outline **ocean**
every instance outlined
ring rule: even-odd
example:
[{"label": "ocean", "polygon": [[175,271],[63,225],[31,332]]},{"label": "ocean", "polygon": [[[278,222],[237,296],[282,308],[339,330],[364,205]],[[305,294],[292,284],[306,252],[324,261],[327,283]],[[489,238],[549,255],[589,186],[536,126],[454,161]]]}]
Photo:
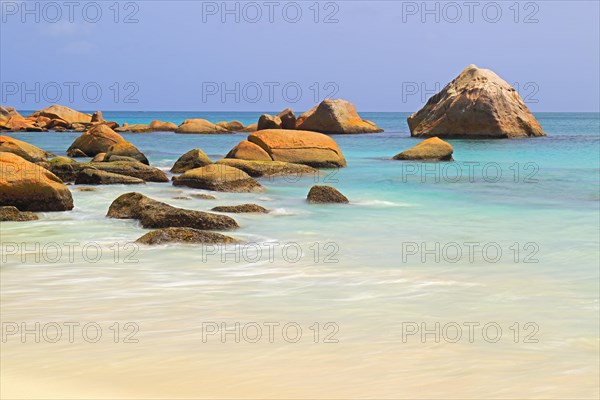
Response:
[{"label": "ocean", "polygon": [[[191,194],[209,192],[164,184],[98,186],[96,191],[82,191],[71,185],[75,207],[71,212],[41,213],[39,222],[2,222],[1,310],[3,329],[1,360],[3,394],[35,377],[30,396],[44,396],[68,388],[70,396],[92,396],[274,398],[458,398],[595,398],[599,397],[600,113],[535,113],[548,137],[516,140],[448,140],[454,147],[454,163],[420,163],[395,161],[390,158],[420,141],[410,137],[405,113],[360,113],[386,130],[381,134],[332,136],[345,155],[349,167],[312,176],[259,179],[268,190],[252,194],[214,193],[216,200],[194,199]],[[210,210],[213,206],[255,203],[272,210],[269,214],[234,214],[241,228],[228,234],[243,241],[242,245],[223,248],[191,245],[138,246],[132,243],[146,232],[137,221],[106,219],[107,208],[118,195],[135,190],[183,209]],[[193,148],[200,148],[216,162],[248,134],[190,135],[160,132],[122,135],[146,154],[152,165],[167,171],[179,156]],[[179,123],[188,118],[254,123],[262,113],[104,112],[104,119],[135,124],[157,119]],[[61,156],[79,133],[10,133],[9,135]],[[309,205],[304,199],[314,184],[334,186],[350,199],[350,205]]]}]

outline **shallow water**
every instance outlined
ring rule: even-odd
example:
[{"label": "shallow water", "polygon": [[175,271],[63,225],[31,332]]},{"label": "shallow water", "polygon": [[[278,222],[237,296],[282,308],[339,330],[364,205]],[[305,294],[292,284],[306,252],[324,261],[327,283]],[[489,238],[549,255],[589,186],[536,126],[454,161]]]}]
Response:
[{"label": "shallow water", "polygon": [[[599,114],[543,113],[536,115],[549,137],[524,140],[453,140],[455,163],[427,164],[392,161],[390,157],[418,142],[409,136],[404,113],[363,113],[387,131],[380,135],[334,136],[346,157],[349,167],[315,176],[261,180],[267,191],[253,194],[216,193],[217,200],[173,199],[202,191],[155,183],[138,186],[102,186],[90,193],[72,189],[76,209],[67,213],[42,213],[39,222],[2,223],[1,312],[4,332],[13,327],[34,329],[40,321],[40,343],[35,342],[35,333],[4,335],[1,355],[3,396],[116,397],[437,398],[598,398],[599,376],[599,148]],[[130,244],[145,232],[135,221],[105,219],[106,210],[117,195],[135,190],[179,207],[207,210],[215,206],[253,202],[273,210],[269,215],[234,215],[242,228],[229,234],[252,245],[224,248],[193,246],[138,247]],[[214,135],[124,134],[147,155],[152,164],[166,170],[186,151],[198,146],[216,161],[246,135]],[[213,121],[238,119],[247,124],[255,121],[260,113],[104,113],[105,119],[133,123],[203,117]],[[21,133],[12,135],[61,156],[78,133]],[[311,184],[334,185],[352,201],[349,206],[313,206],[304,201]],[[103,336],[94,344],[94,325],[85,336],[81,329],[85,323],[98,323]],[[76,322],[73,344],[68,341],[68,322]],[[239,322],[239,344],[234,333],[221,335],[222,326],[234,331]],[[64,336],[50,344],[56,329],[58,323]],[[129,332],[138,343],[124,343]],[[273,337],[269,338],[269,323],[275,323]],[[74,243],[72,260],[66,243]],[[257,324],[263,335],[255,341]],[[303,330],[294,344],[298,326]],[[36,386],[24,384],[35,377]]]}]

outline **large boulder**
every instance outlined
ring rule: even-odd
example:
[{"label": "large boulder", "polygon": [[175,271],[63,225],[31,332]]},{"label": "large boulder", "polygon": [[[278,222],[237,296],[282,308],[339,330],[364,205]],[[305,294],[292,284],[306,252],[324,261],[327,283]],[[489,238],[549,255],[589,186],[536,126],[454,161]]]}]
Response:
[{"label": "large boulder", "polygon": [[470,65],[438,93],[429,99],[422,109],[408,117],[408,123],[412,136],[419,137],[462,138],[513,138],[537,136],[546,136],[540,125],[528,109],[516,90],[492,71],[487,69],[481,69],[474,65]]},{"label": "large boulder", "polygon": [[348,199],[336,189],[330,186],[324,186],[314,185],[310,190],[307,196],[307,201],[312,204],[335,203],[349,203]]},{"label": "large boulder", "polygon": [[237,240],[228,236],[213,232],[204,231],[191,228],[172,227],[170,228],[163,228],[149,232],[136,240],[136,243],[151,245],[156,245],[170,243],[183,243],[206,244],[214,244],[237,243]]},{"label": "large boulder", "polygon": [[242,170],[222,164],[212,164],[199,168],[189,170],[177,177],[173,177],[173,185],[178,186],[185,186],[198,189],[227,192],[254,192],[264,190],[264,188],[255,180]]},{"label": "large boulder", "polygon": [[145,184],[145,181],[141,179],[133,177],[94,169],[88,168],[80,171],[77,175],[75,181],[76,185],[84,184],[97,185],[124,184]]},{"label": "large boulder", "polygon": [[246,140],[243,140],[231,150],[228,153],[224,158],[238,159],[245,160],[268,161],[272,161],[272,160],[269,154],[259,146]]},{"label": "large boulder", "polygon": [[216,125],[224,128],[229,131],[234,132],[239,132],[243,130],[244,128],[244,124],[239,121],[235,120],[230,122],[224,121],[218,122]]},{"label": "large boulder", "polygon": [[452,161],[453,147],[448,143],[436,137],[429,138],[417,144],[417,145],[398,154],[393,157],[396,160],[409,160],[432,161]]},{"label": "large boulder", "polygon": [[22,211],[64,211],[73,209],[73,201],[71,193],[65,184],[53,173],[14,154],[6,152],[0,152],[0,206],[13,206]]},{"label": "large boulder", "polygon": [[92,127],[76,139],[67,150],[67,155],[71,157],[76,157],[80,154],[75,150],[78,150],[89,157],[92,157],[99,153],[106,153],[111,146],[119,142],[125,141],[125,139],[105,124],[101,124]]},{"label": "large boulder", "polygon": [[257,130],[274,129],[281,129],[282,127],[282,123],[281,119],[277,116],[273,116],[268,114],[264,114],[260,116],[260,117],[257,124]]},{"label": "large boulder", "polygon": [[295,179],[302,177],[319,177],[319,171],[307,165],[284,162],[276,161],[262,161],[242,160],[226,158],[217,161],[217,164],[222,164],[237,168],[245,172],[252,177],[287,176],[291,176]]},{"label": "large boulder", "polygon": [[226,230],[235,229],[239,227],[235,220],[227,216],[192,210],[177,208],[162,202],[157,201],[139,193],[132,192],[121,195],[113,201],[107,213],[107,217],[123,219],[138,219],[143,227],[149,228],[185,227],[206,230]]},{"label": "large boulder", "polygon": [[170,131],[174,131],[177,129],[177,125],[171,122],[165,122],[158,120],[153,120],[148,126],[150,130],[155,131],[162,131],[166,132]]},{"label": "large boulder", "polygon": [[218,126],[205,119],[188,119],[183,122],[175,131],[176,133],[191,134],[213,134],[232,133],[226,129],[221,126]]},{"label": "large boulder", "polygon": [[353,104],[345,100],[339,99],[326,99],[310,110],[300,115],[296,123],[296,128],[300,130],[305,130],[319,132],[327,134],[356,134],[384,132],[373,123],[369,121],[361,119]]},{"label": "large boulder", "polygon": [[54,155],[28,143],[18,140],[8,136],[0,136],[0,152],[7,152],[15,154],[31,162],[37,163],[35,162],[47,161],[48,157],[54,157]]},{"label": "large boulder", "polygon": [[26,211],[19,211],[16,207],[12,206],[0,206],[0,221],[29,221],[38,220],[38,216],[32,212]]},{"label": "large boulder", "polygon": [[192,149],[181,156],[176,162],[171,169],[171,172],[176,173],[182,173],[188,170],[201,167],[211,164],[213,163],[204,152],[200,149]]},{"label": "large boulder", "polygon": [[120,161],[116,156],[124,157],[128,157],[138,161],[149,166],[149,162],[145,155],[135,147],[132,143],[125,141],[120,141],[110,146],[106,151],[104,161]]},{"label": "large boulder", "polygon": [[47,117],[51,119],[58,119],[66,121],[70,123],[92,123],[92,115],[82,113],[67,107],[56,104],[41,110],[37,111],[30,115],[30,117],[34,117],[43,116]]},{"label": "large boulder", "polygon": [[329,137],[320,133],[297,130],[262,130],[251,134],[247,137],[249,141],[259,146],[268,153],[272,160],[308,165],[317,168],[333,168],[346,166],[346,161],[341,151],[335,141]]}]

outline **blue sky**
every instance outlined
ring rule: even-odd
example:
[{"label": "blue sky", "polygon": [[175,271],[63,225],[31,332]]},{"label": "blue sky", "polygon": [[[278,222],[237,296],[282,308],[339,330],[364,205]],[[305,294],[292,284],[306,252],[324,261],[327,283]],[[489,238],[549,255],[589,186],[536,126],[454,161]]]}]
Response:
[{"label": "blue sky", "polygon": [[472,1],[445,2],[375,1],[226,2],[176,1],[117,1],[75,2],[71,9],[65,2],[1,2],[0,77],[2,88],[0,103],[22,109],[38,109],[55,102],[84,110],[273,111],[288,107],[303,111],[324,97],[340,97],[353,101],[361,111],[414,111],[470,63],[493,70],[516,87],[532,111],[599,111],[600,10],[598,1]]}]

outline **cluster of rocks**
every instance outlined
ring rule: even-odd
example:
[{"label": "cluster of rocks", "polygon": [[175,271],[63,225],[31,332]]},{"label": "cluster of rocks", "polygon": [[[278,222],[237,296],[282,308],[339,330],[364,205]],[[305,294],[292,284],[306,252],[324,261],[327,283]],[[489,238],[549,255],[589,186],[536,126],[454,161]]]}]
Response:
[{"label": "cluster of rocks", "polygon": [[259,118],[257,125],[257,130],[272,129],[278,129],[308,131],[318,132],[326,134],[359,134],[384,132],[376,124],[370,121],[361,119],[353,104],[343,99],[326,99],[301,115],[297,118],[293,111],[289,107],[275,116],[264,114]]},{"label": "cluster of rocks", "polygon": [[[105,121],[100,112],[89,115],[61,106],[55,105],[23,117],[11,107],[0,107],[0,129],[15,131],[71,130],[84,132],[67,149],[68,157],[56,156],[25,142],[6,136],[0,136],[0,221],[30,221],[38,218],[32,211],[65,211],[73,209],[73,198],[66,183],[93,185],[116,184],[143,184],[147,182],[170,182],[163,170],[151,166],[148,158],[118,132],[172,131],[179,133],[221,134],[245,131],[251,133],[215,163],[200,149],[192,149],[181,156],[171,168],[173,185],[212,191],[231,192],[256,192],[266,190],[255,178],[285,175],[312,176],[320,173],[318,168],[342,168],[346,166],[345,158],[337,143],[326,134],[351,134],[381,132],[374,123],[361,119],[350,102],[339,100],[325,100],[297,118],[290,108],[274,116],[263,114],[257,123],[246,127],[238,121],[213,123],[203,119],[188,119],[178,126],[169,122],[155,121],[147,125],[126,125],[119,127],[117,123]],[[514,138],[546,135],[514,89],[494,73],[471,65],[439,93],[432,97],[422,109],[408,118],[411,136],[427,138],[414,146],[394,156],[393,160],[413,160],[421,162],[453,161],[453,146],[440,138]],[[238,225],[234,219],[225,215],[179,208],[151,199],[140,193],[132,192],[118,197],[110,206],[106,217],[139,220],[142,227],[156,230],[139,238],[139,243],[154,244],[172,242],[195,243],[235,243],[236,239],[211,231],[237,229]],[[306,198],[310,204],[349,203],[349,199],[334,188],[327,186],[312,186]],[[222,213],[269,213],[264,207],[254,204],[213,207],[211,211]],[[200,192],[192,197],[206,199],[215,197]],[[88,157],[92,161],[78,162],[73,158]]]},{"label": "cluster of rocks", "polygon": [[353,104],[345,100],[339,99],[326,99],[297,118],[293,111],[289,108],[274,116],[263,114],[259,119],[257,123],[246,126],[239,121],[222,121],[214,123],[202,118],[186,119],[180,125],[170,122],[155,120],[148,124],[131,124],[125,123],[121,126],[116,122],[104,120],[102,113],[98,111],[91,115],[83,113],[61,105],[53,105],[47,108],[37,111],[26,117],[21,116],[13,107],[0,107],[0,130],[15,131],[87,131],[96,126],[106,126],[119,133],[175,132],[181,134],[229,134],[239,132],[253,132],[266,129],[279,129],[309,131],[332,134],[374,133],[384,131],[371,122],[360,118]]}]

